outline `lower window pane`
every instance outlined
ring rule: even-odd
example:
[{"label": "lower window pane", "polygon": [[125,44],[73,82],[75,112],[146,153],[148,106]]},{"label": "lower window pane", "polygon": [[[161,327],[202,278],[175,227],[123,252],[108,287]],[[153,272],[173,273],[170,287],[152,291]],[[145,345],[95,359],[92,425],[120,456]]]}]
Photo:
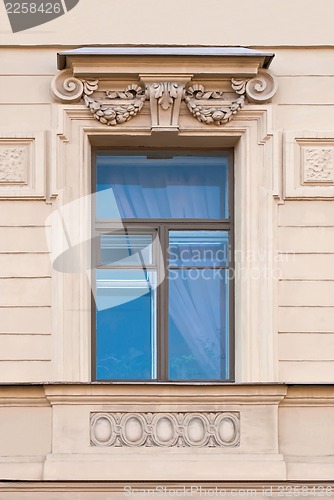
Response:
[{"label": "lower window pane", "polygon": [[197,269],[181,270],[171,269],[169,275],[169,380],[227,380],[229,371],[228,357],[228,271],[216,269]]},{"label": "lower window pane", "polygon": [[155,286],[152,286],[155,279],[155,271],[147,272],[143,270],[97,270],[96,306],[97,310],[96,321],[96,380],[110,379],[117,380],[144,380],[156,378],[156,366],[155,353],[156,349]]}]

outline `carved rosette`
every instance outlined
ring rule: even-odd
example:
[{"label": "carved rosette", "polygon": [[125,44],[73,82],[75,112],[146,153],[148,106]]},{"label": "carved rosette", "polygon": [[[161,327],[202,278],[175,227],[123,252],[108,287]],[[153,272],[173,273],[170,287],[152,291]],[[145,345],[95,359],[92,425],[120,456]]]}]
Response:
[{"label": "carved rosette", "polygon": [[92,413],[90,423],[91,445],[102,447],[197,447],[235,447],[240,445],[240,416],[238,412],[224,412],[220,413]]},{"label": "carved rosette", "polygon": [[152,128],[177,129],[178,125],[181,101],[184,100],[190,113],[199,121],[205,124],[224,125],[233,119],[246,102],[257,103],[266,103],[274,96],[277,90],[277,86],[274,76],[267,70],[260,70],[255,78],[248,80],[231,79],[231,92],[215,91],[206,91],[202,84],[193,84],[184,91],[184,83],[168,81],[155,83],[151,82],[142,86],[135,84],[131,84],[121,91],[98,91],[99,80],[85,81],[73,76],[69,68],[60,72],[54,77],[51,87],[52,94],[55,99],[63,103],[76,103],[82,99],[93,114],[94,118],[104,125],[114,126],[128,121],[139,113],[143,107],[146,100],[150,102]]}]

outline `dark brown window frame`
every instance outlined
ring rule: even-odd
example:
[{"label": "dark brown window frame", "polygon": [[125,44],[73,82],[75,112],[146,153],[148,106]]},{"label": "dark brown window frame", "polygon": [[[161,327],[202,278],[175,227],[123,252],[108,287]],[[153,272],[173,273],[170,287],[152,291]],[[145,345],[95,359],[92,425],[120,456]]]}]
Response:
[{"label": "dark brown window frame", "polygon": [[[92,192],[95,193],[96,183],[96,156],[101,155],[122,154],[126,155],[138,153],[144,154],[150,152],[163,157],[165,152],[170,152],[183,154],[224,156],[228,157],[228,208],[229,218],[220,220],[194,219],[122,219],[122,225],[129,233],[134,232],[151,233],[157,231],[164,259],[165,276],[168,271],[167,259],[168,251],[168,231],[180,229],[185,230],[225,230],[229,232],[229,242],[230,260],[228,268],[229,272],[229,377],[224,380],[218,379],[206,380],[200,379],[182,380],[168,379],[168,279],[164,279],[157,289],[157,379],[137,380],[123,379],[96,379],[96,307],[93,292],[91,304],[91,321],[92,343],[91,355],[92,381],[98,382],[121,383],[179,383],[188,384],[199,383],[203,384],[218,383],[230,383],[235,381],[235,305],[234,301],[235,293],[235,282],[234,271],[235,267],[234,252],[234,154],[233,148],[162,148],[116,148],[92,148]],[[95,217],[95,207],[92,207],[92,235],[105,234],[114,229],[118,221],[110,219],[97,221]],[[96,283],[95,268],[118,268],[108,265],[97,265],[92,267],[92,274],[91,281],[93,287]],[[97,238],[93,236],[92,258],[96,264],[97,246]],[[148,269],[157,267],[153,264],[144,266]]]}]

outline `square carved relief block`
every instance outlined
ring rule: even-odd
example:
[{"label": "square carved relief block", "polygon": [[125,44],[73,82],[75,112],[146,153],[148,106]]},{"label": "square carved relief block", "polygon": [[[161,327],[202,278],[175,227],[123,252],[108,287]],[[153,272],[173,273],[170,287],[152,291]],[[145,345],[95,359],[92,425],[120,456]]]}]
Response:
[{"label": "square carved relief block", "polygon": [[284,151],[285,198],[334,198],[334,132],[323,132],[310,131],[306,132],[285,132]]},{"label": "square carved relief block", "polygon": [[307,145],[301,145],[302,154],[301,157],[301,164],[302,184],[306,185],[310,184],[317,185],[327,184],[334,185],[334,148],[329,146],[325,143],[320,143],[316,145],[311,143]]},{"label": "square carved relief block", "polygon": [[0,185],[11,184],[27,184],[27,165],[29,158],[29,146],[25,146],[15,147],[15,144],[11,145],[8,144],[4,145],[0,145]]},{"label": "square carved relief block", "polygon": [[44,133],[38,133],[29,135],[17,135],[10,137],[4,136],[0,136],[0,198],[45,198],[45,142]]}]

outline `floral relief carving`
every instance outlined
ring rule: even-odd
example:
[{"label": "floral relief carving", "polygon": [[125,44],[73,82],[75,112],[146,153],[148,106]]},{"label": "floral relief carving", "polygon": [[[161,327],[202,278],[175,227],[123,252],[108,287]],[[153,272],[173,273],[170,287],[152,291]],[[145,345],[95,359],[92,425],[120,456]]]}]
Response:
[{"label": "floral relief carving", "polygon": [[[146,100],[150,101],[152,127],[156,126],[177,127],[181,100],[184,100],[190,113],[199,121],[206,124],[224,125],[233,119],[247,101],[254,103],[266,103],[276,94],[277,86],[274,76],[266,70],[260,70],[255,78],[244,80],[231,79],[231,92],[216,91],[206,91],[202,84],[194,84],[183,90],[184,84],[170,81],[151,83],[141,86],[134,83],[127,86],[125,90],[119,91],[99,91],[99,80],[87,81],[74,77],[69,69],[65,69],[54,77],[51,87],[52,94],[56,100],[65,103],[72,103],[79,102],[81,98],[93,114],[94,118],[104,125],[118,125],[128,121],[139,113],[143,107]],[[164,111],[170,110],[171,118],[159,117],[158,106]]]},{"label": "floral relief carving", "polygon": [[238,97],[232,100],[227,97],[226,93],[219,91],[208,91],[207,93],[202,85],[194,85],[185,90],[184,99],[190,112],[201,122],[207,124],[223,125],[231,121],[234,117],[241,109],[245,103],[246,99],[250,102],[259,103],[263,103],[267,102],[273,97],[277,90],[277,84],[272,74],[264,70],[260,70],[256,78],[248,80],[243,80],[231,79],[231,88]]},{"label": "floral relief carving", "polygon": [[12,148],[2,147],[0,150],[0,182],[5,183],[21,183],[25,182],[25,164],[26,160],[25,155],[25,149],[21,148]]},{"label": "floral relief carving", "polygon": [[108,91],[102,92],[102,96],[93,94],[99,90],[99,80],[87,81],[78,79],[71,75],[70,70],[63,70],[55,76],[51,85],[51,91],[54,98],[59,101],[65,103],[72,103],[77,102],[82,98],[96,120],[103,124],[112,126],[126,122],[139,113],[146,99],[145,89],[136,84],[132,84],[126,87],[125,91]]},{"label": "floral relief carving", "polygon": [[113,447],[175,447],[235,447],[240,445],[240,416],[238,412],[223,412],[221,413],[92,413],[90,421],[91,446]]},{"label": "floral relief carving", "polygon": [[304,183],[328,183],[334,181],[333,148],[304,148]]}]

